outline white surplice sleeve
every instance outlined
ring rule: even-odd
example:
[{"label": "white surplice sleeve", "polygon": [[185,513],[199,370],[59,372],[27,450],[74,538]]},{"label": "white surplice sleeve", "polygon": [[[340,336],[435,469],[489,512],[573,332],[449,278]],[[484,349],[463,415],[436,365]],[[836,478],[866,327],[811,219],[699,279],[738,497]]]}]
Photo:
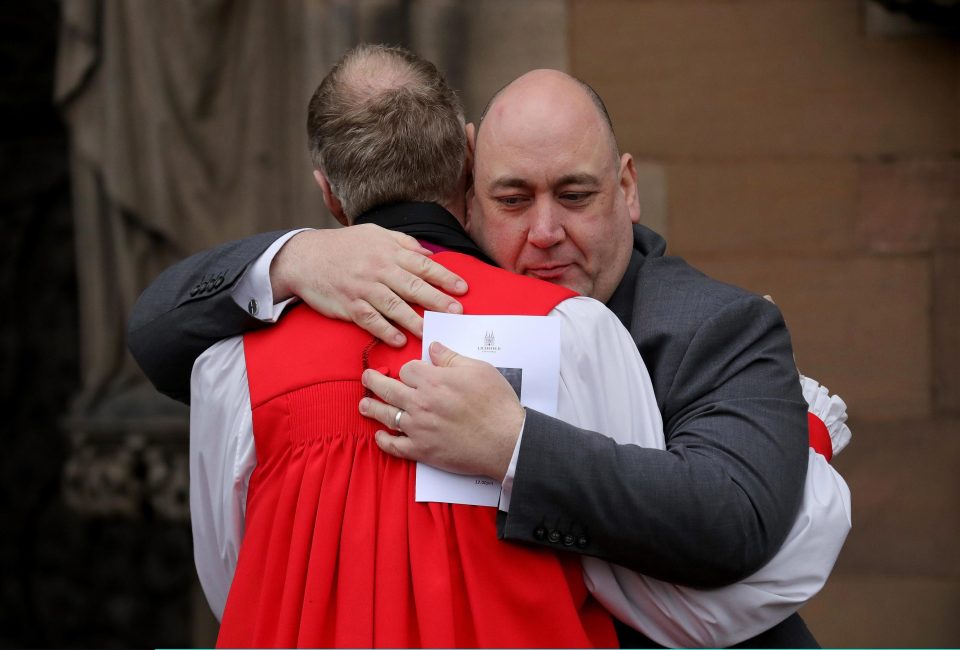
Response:
[{"label": "white surplice sleeve", "polygon": [[[611,613],[661,645],[672,647],[700,646],[725,647],[749,639],[783,621],[823,588],[850,528],[850,495],[845,483],[822,456],[810,450],[804,496],[799,514],[783,546],[770,563],[744,581],[720,589],[700,590],[666,583],[592,557],[583,556],[584,573],[588,588]],[[613,314],[597,302],[583,297],[564,301],[552,314],[564,318],[558,417],[581,428],[604,433],[621,443],[664,450],[664,436],[651,381],[634,342]]]},{"label": "white surplice sleeve", "polygon": [[614,314],[598,301],[583,296],[563,301],[550,315],[562,318],[561,335],[560,389],[558,401],[557,418],[584,429],[604,433],[618,440],[646,447],[664,449],[663,426],[649,374],[630,335]]},{"label": "white surplice sleeve", "polygon": [[247,487],[256,462],[251,412],[242,337],[236,337],[216,343],[195,361],[191,379],[190,438],[190,505],[195,564],[203,591],[214,614],[220,620],[232,580],[243,534]]}]

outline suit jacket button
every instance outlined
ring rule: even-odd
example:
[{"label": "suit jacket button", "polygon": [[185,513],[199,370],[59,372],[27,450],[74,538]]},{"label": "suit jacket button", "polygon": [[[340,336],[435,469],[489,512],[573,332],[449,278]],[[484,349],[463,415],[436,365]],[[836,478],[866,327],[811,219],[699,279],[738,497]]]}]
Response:
[{"label": "suit jacket button", "polygon": [[534,537],[538,540],[544,540],[546,536],[546,531],[544,527],[540,526],[535,529],[534,533]]},{"label": "suit jacket button", "polygon": [[588,538],[584,535],[580,535],[576,542],[576,543],[579,548],[585,548],[588,542]]},{"label": "suit jacket button", "polygon": [[558,543],[561,538],[561,534],[556,529],[549,531],[548,538],[549,543]]},{"label": "suit jacket button", "polygon": [[575,541],[574,535],[570,534],[566,534],[563,538],[563,545],[568,547],[573,545]]},{"label": "suit jacket button", "polygon": [[220,274],[217,278],[213,286],[214,289],[218,288],[223,284],[224,280],[224,275]]},{"label": "suit jacket button", "polygon": [[248,311],[251,316],[256,316],[258,311],[258,304],[255,299],[251,299],[248,303]]},{"label": "suit jacket button", "polygon": [[200,289],[200,285],[199,284],[197,285],[191,289],[189,295],[192,297],[196,296],[198,292],[199,293]]}]

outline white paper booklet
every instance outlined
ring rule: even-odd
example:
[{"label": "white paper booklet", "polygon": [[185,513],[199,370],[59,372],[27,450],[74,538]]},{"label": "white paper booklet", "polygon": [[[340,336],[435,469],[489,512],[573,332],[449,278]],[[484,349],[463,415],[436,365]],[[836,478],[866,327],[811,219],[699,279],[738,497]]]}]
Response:
[{"label": "white paper booklet", "polygon": [[[560,345],[560,319],[543,316],[495,316],[461,315],[426,312],[424,316],[423,359],[429,363],[429,344],[435,340],[462,355],[487,362],[498,368],[517,393],[522,404],[548,415],[556,414],[559,385]],[[489,477],[452,474],[418,462],[416,481],[416,500],[497,507],[500,496],[500,483]],[[477,395],[475,399],[484,399],[484,395]]]}]

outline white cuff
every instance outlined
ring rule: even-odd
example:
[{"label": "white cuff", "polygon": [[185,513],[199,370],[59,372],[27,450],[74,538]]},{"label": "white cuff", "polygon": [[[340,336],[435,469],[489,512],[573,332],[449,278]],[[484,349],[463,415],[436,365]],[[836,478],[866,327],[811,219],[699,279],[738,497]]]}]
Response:
[{"label": "white cuff", "polygon": [[509,465],[501,485],[501,492],[499,504],[499,510],[509,512],[510,501],[512,492],[512,488],[524,429],[526,416],[526,409],[524,409],[524,418],[517,439]]},{"label": "white cuff", "polygon": [[303,228],[286,233],[280,237],[251,264],[231,290],[231,295],[235,303],[254,317],[264,322],[275,323],[285,308],[295,297],[274,304],[270,274],[271,263],[284,244],[297,234],[310,229]]}]

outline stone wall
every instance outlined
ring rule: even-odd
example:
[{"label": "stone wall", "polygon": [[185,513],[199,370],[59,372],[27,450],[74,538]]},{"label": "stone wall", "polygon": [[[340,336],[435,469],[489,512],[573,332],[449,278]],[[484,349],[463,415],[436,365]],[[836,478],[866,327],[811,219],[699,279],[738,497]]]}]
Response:
[{"label": "stone wall", "polygon": [[3,414],[0,462],[0,514],[4,523],[0,543],[0,647],[185,647],[191,644],[189,621],[190,590],[194,583],[189,525],[157,517],[151,510],[138,510],[135,517],[89,517],[67,507],[63,486],[64,466],[71,446],[61,422],[79,386],[77,259],[84,260],[85,250],[75,251],[66,132],[52,100],[59,2],[45,0],[26,3],[0,14],[0,26],[5,58],[5,82],[0,89],[0,287],[6,306],[0,325],[0,402]]},{"label": "stone wall", "polygon": [[680,255],[714,277],[775,297],[791,329],[799,368],[846,398],[855,441],[835,463],[852,486],[854,528],[831,581],[804,613],[824,646],[960,645],[960,571],[954,547],[960,536],[960,486],[955,469],[960,459],[960,255],[960,42],[861,0],[574,0],[570,6],[570,70],[593,85],[608,103],[622,148],[639,157],[645,221],[668,236],[669,254]]}]

